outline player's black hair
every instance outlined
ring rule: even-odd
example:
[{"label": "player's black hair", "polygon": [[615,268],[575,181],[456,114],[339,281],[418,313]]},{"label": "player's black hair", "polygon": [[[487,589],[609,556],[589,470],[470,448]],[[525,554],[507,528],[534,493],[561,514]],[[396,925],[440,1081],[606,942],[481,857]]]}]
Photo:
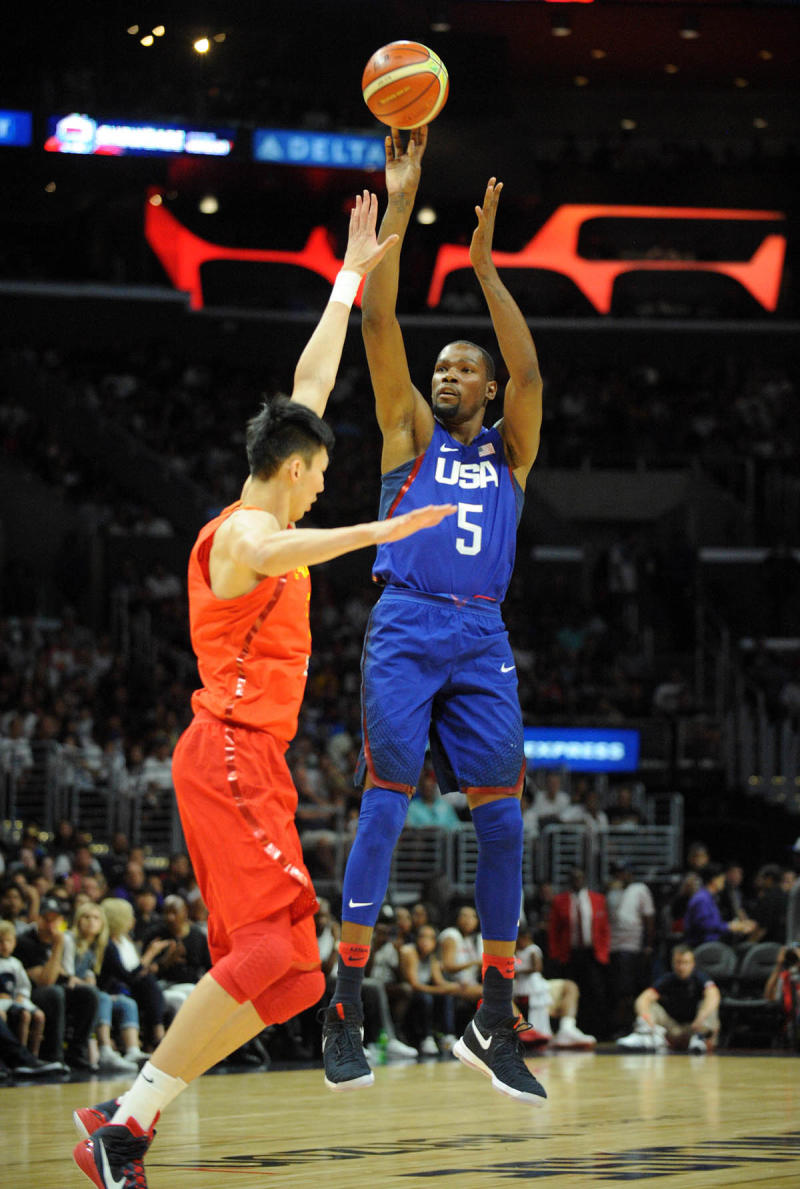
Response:
[{"label": "player's black hair", "polygon": [[717,862],[710,862],[700,869],[698,873],[704,885],[711,883],[714,879],[723,874],[724,870],[721,864]]},{"label": "player's black hair", "polygon": [[469,340],[463,339],[457,339],[452,341],[462,343],[478,351],[483,361],[488,381],[493,381],[496,375],[496,371],[494,359],[489,352],[479,345]]},{"label": "player's black hair", "polygon": [[305,463],[309,466],[314,455],[323,447],[330,453],[334,443],[334,435],[329,426],[309,407],[279,395],[270,401],[265,401],[260,411],[247,423],[246,434],[247,457],[251,476],[268,480],[291,454],[299,454]]}]

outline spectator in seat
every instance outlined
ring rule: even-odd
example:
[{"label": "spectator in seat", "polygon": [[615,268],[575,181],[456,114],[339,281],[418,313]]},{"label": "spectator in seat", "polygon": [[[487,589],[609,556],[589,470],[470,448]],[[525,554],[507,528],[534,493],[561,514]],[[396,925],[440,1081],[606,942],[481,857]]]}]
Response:
[{"label": "spectator in seat", "polygon": [[580,990],[580,1012],[578,1024],[582,1031],[601,1036],[610,1030],[606,1012],[606,986],[609,957],[610,929],[605,895],[586,889],[584,871],[576,866],[570,874],[571,890],[558,893],[552,899],[548,931],[548,956],[557,966],[557,976],[573,980]]},{"label": "spectator in seat", "polygon": [[696,968],[694,953],[687,945],[679,945],[673,951],[671,972],[664,975],[639,995],[635,1004],[636,1020],[633,1032],[617,1041],[619,1048],[631,1051],[664,1052],[669,1048],[701,1055],[713,1049],[719,1028],[718,1012],[720,993],[715,983]]},{"label": "spectator in seat", "polygon": [[464,996],[468,990],[460,983],[446,979],[436,956],[437,938],[434,926],[424,923],[417,931],[415,943],[404,945],[399,956],[403,980],[411,989],[411,997],[405,1023],[407,1037],[423,1056],[433,1056],[439,1054],[439,1047],[434,1036],[434,1031],[443,1032],[444,1020],[442,1012],[444,997],[449,995]]},{"label": "spectator in seat", "polygon": [[439,795],[439,789],[433,769],[425,768],[422,773],[416,794],[411,798],[405,823],[407,827],[416,828],[437,827],[448,831],[458,829],[461,823],[453,806]]},{"label": "spectator in seat", "polygon": [[[96,988],[79,983],[74,971],[74,942],[65,931],[61,905],[53,898],[45,897],[41,902],[37,923],[19,935],[17,953],[33,986],[31,999],[45,1014],[45,1028],[42,1046],[42,1057],[49,1061],[65,1060],[72,1069],[94,1072],[94,1066],[89,1057],[88,1042],[93,1030],[99,1006]],[[70,1030],[71,1038],[64,1056],[64,1043],[67,1026]]]},{"label": "spectator in seat", "polygon": [[[539,946],[533,943],[528,927],[522,927],[519,932],[515,957],[516,971],[514,989],[515,1002],[526,1009],[533,1036],[529,1037],[522,1033],[523,1042],[532,1043],[550,1040],[555,1048],[593,1048],[596,1044],[596,1037],[583,1033],[576,1024],[580,994],[577,984],[571,979],[545,979],[542,974],[543,954]],[[552,1019],[559,1019],[557,1034],[552,1035]]]},{"label": "spectator in seat", "polygon": [[[98,1057],[100,1071],[108,1073],[137,1073],[139,1061],[145,1061],[145,1054],[141,1051],[139,1037],[139,1016],[136,1001],[127,994],[112,995],[98,990],[99,1007],[95,1029],[99,1048]],[[96,986],[108,941],[108,928],[105,916],[99,905],[87,901],[76,909],[72,934],[75,946],[75,976],[87,985]],[[118,1028],[123,1047],[124,1057],[112,1045],[112,1025]]]},{"label": "spectator in seat", "polygon": [[694,894],[689,901],[684,919],[684,931],[686,943],[691,949],[708,941],[734,942],[748,937],[756,927],[754,921],[747,919],[737,919],[727,922],[722,918],[716,898],[724,886],[725,878],[722,866],[717,863],[708,863],[702,870],[701,875],[702,885]]},{"label": "spectator in seat", "polygon": [[786,938],[786,923],[788,904],[788,893],[781,888],[783,870],[776,864],[766,864],[759,869],[755,882],[757,897],[752,906],[751,915],[756,925],[748,939],[753,942],[767,941],[782,944]]},{"label": "spectator in seat", "polygon": [[775,965],[765,984],[764,991],[764,998],[779,1001],[783,1007],[784,1029],[790,1038],[800,1036],[800,945],[795,944],[781,947],[777,955]]},{"label": "spectator in seat", "polygon": [[[0,898],[0,915],[14,925],[15,931],[19,934],[28,928],[37,914],[31,914],[29,903],[17,881],[12,881],[6,885]],[[36,894],[36,901],[38,907],[39,898]]]},{"label": "spectator in seat", "polygon": [[19,1038],[21,1044],[28,1047],[34,1056],[38,1056],[45,1024],[44,1012],[34,1004],[31,998],[32,990],[31,982],[20,960],[13,955],[18,935],[12,922],[0,920],[0,1015]]},{"label": "spectator in seat", "polygon": [[[483,949],[477,912],[473,905],[464,905],[458,911],[454,925],[444,929],[438,936],[438,952],[442,972],[445,978],[454,980],[464,987],[463,998],[466,1003],[474,1005],[469,1008],[470,1017],[474,1012],[474,1006],[482,995],[481,973]],[[463,1030],[461,1023],[456,1021],[454,1012],[459,1003],[454,999],[446,999],[445,1004],[445,1017],[444,1021],[445,1035],[449,1048],[455,1043],[456,1034]],[[463,1028],[468,1024],[468,1018],[463,1021]]]},{"label": "spectator in seat", "polygon": [[532,807],[540,829],[547,825],[561,821],[570,804],[570,797],[561,785],[561,775],[557,769],[545,771],[544,782],[544,788],[537,790]]},{"label": "spectator in seat", "polygon": [[718,904],[724,920],[745,919],[748,915],[745,909],[742,889],[744,874],[742,865],[737,859],[730,859],[724,865],[725,882],[718,898]]},{"label": "spectator in seat", "polygon": [[158,979],[167,1005],[176,1012],[205,973],[210,969],[211,963],[206,935],[199,927],[190,921],[186,901],[179,895],[173,894],[166,897],[163,912],[164,920],[145,941],[145,948],[155,939],[166,939],[169,945],[152,959],[151,969]]},{"label": "spectator in seat", "polygon": [[164,1019],[165,1005],[163,993],[153,973],[152,966],[157,956],[169,946],[169,940],[156,938],[149,943],[141,957],[130,935],[134,925],[133,906],[126,900],[112,897],[103,901],[101,907],[108,923],[109,937],[97,982],[98,988],[112,994],[130,994],[136,1001],[148,1046],[158,1044],[165,1034]]},{"label": "spectator in seat", "polygon": [[630,785],[626,784],[618,787],[615,792],[614,799],[606,810],[609,825],[629,829],[634,829],[642,823],[642,815],[639,810],[634,807],[633,800],[633,791]]}]

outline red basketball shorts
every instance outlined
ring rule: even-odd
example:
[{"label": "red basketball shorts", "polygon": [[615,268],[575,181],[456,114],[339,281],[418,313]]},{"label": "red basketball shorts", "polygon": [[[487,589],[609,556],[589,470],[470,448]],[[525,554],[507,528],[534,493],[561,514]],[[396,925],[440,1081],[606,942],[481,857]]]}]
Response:
[{"label": "red basketball shorts", "polygon": [[320,964],[313,919],[317,904],[312,882],[305,866],[295,822],[297,795],[284,755],[284,746],[267,732],[230,726],[204,710],[199,712],[181,737],[173,754],[173,779],[183,830],[199,887],[209,911],[208,942],[213,963],[230,951],[229,935],[234,929],[266,919],[288,906],[293,923],[294,968],[309,970]]}]

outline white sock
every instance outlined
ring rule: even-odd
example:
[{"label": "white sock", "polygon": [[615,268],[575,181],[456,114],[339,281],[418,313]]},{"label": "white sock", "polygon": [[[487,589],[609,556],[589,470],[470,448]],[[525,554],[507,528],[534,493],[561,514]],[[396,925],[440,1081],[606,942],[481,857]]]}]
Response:
[{"label": "white sock", "polygon": [[559,1030],[561,1031],[576,1027],[576,1020],[574,1017],[562,1016],[559,1025]]},{"label": "white sock", "polygon": [[148,1061],[142,1068],[132,1087],[119,1101],[118,1108],[111,1121],[112,1124],[125,1124],[130,1117],[134,1118],[143,1131],[149,1131],[158,1115],[187,1085],[182,1079],[169,1076]]}]

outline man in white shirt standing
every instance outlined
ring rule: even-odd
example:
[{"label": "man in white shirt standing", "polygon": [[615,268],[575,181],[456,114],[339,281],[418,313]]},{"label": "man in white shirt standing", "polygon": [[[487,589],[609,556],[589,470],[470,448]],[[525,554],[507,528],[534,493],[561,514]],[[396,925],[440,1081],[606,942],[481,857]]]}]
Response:
[{"label": "man in white shirt standing", "polygon": [[640,991],[648,985],[655,933],[655,910],[652,896],[646,884],[635,879],[629,865],[618,863],[612,867],[613,881],[606,894],[610,925],[610,959],[613,1000],[615,1004],[615,1030],[630,1031],[633,1015],[633,1004]]}]

